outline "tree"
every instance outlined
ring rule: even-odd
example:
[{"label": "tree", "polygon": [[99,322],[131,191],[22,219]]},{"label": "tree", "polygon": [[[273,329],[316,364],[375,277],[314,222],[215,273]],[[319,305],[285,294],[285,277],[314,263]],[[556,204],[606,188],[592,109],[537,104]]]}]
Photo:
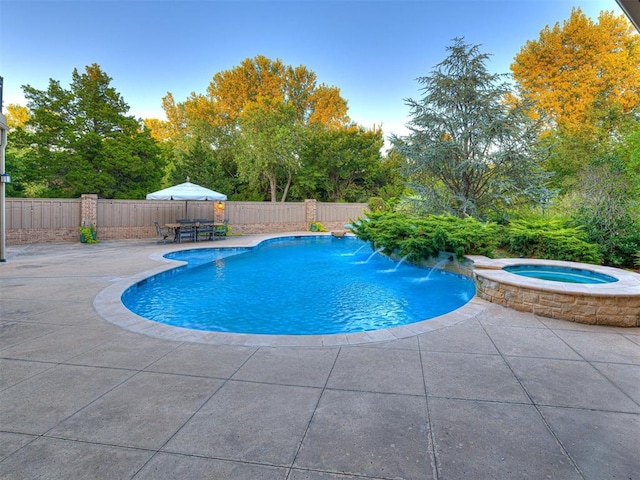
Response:
[{"label": "tree", "polygon": [[302,167],[294,188],[300,198],[315,198],[321,201],[333,202],[342,201],[364,201],[377,193],[382,172],[382,162],[380,150],[384,141],[380,130],[366,130],[360,127],[333,129],[319,126],[309,129],[302,155]]},{"label": "tree", "polygon": [[[274,61],[262,56],[244,60],[238,67],[215,74],[205,94],[192,94],[183,103],[176,103],[170,93],[162,100],[168,122],[149,122],[155,136],[171,145],[174,172],[183,171],[182,161],[195,138],[215,151],[217,155],[204,157],[203,161],[232,158],[237,166],[225,170],[238,172],[234,183],[243,190],[238,196],[255,199],[258,192],[264,191],[263,198],[286,200],[300,163],[298,151],[304,138],[302,131],[313,125],[336,129],[344,128],[349,124],[346,101],[340,97],[339,89],[317,83],[316,74],[302,65],[295,67],[284,65],[280,59]],[[270,138],[267,132],[276,136]],[[259,157],[251,156],[259,153]]]},{"label": "tree", "polygon": [[244,111],[240,122],[241,130],[239,137],[239,153],[236,159],[240,176],[254,185],[262,179],[268,182],[271,202],[275,202],[280,191],[280,201],[285,202],[295,172],[300,168],[300,158],[299,154],[302,142],[301,136],[302,132],[296,118],[296,112],[293,106],[282,103],[274,106],[270,102],[266,101],[260,104],[254,104]]},{"label": "tree", "polygon": [[615,16],[612,12],[602,11],[596,24],[579,9],[572,9],[571,17],[561,26],[557,22],[553,28],[545,27],[536,41],[528,41],[515,57],[511,70],[525,97],[535,101],[536,110],[550,119],[557,125],[562,125],[570,129],[597,128],[598,123],[605,121],[611,108],[619,108],[622,114],[628,114],[640,107],[640,39],[625,15]]},{"label": "tree", "polygon": [[207,89],[207,96],[193,94],[185,103],[188,121],[198,118],[211,122],[225,124],[235,124],[248,106],[268,100],[276,111],[279,104],[283,103],[292,107],[295,111],[297,120],[304,124],[319,123],[328,126],[344,126],[349,123],[346,100],[342,99],[337,88],[317,84],[317,75],[302,65],[296,67],[284,65],[280,58],[274,61],[259,55],[251,59],[247,58],[237,67],[215,74]]},{"label": "tree", "polygon": [[186,177],[190,177],[193,182],[225,193],[229,199],[236,199],[244,184],[237,174],[237,166],[228,148],[213,148],[199,137],[195,136],[188,139],[183,145],[185,149],[179,152],[179,159],[175,164],[175,170],[170,174],[171,181],[166,183],[174,184],[183,182]]},{"label": "tree", "polygon": [[36,189],[41,196],[76,197],[83,193],[96,193],[103,198],[143,198],[146,193],[155,189],[160,182],[163,164],[156,143],[145,129],[131,116],[127,116],[128,106],[120,94],[110,85],[111,79],[97,64],[92,64],[81,74],[74,68],[70,90],[62,88],[59,81],[51,79],[47,91],[41,91],[27,85],[23,87],[27,99],[30,117],[27,123],[25,143],[33,146],[28,153],[30,172],[29,183],[40,186]]},{"label": "tree", "polygon": [[602,11],[596,24],[579,9],[573,9],[569,19],[562,24],[556,23],[552,28],[544,27],[538,40],[528,41],[516,56],[511,68],[523,96],[531,101],[536,114],[545,116],[549,123],[547,137],[553,151],[546,168],[555,173],[554,181],[557,186],[570,190],[578,180],[578,173],[594,159],[611,153],[637,121],[640,110],[640,38],[624,15],[616,16],[611,12]]},{"label": "tree", "polygon": [[637,122],[634,129],[627,134],[622,142],[619,144],[616,156],[620,158],[625,165],[625,172],[630,185],[632,195],[640,203],[640,122]]},{"label": "tree", "polygon": [[493,210],[520,202],[536,202],[547,193],[544,183],[546,177],[540,169],[541,153],[536,148],[541,125],[528,115],[528,105],[509,97],[510,88],[503,75],[490,74],[485,66],[489,55],[480,53],[479,47],[465,44],[463,39],[456,38],[448,49],[450,55],[434,68],[430,76],[418,78],[424,96],[418,101],[411,99],[406,100],[412,118],[408,126],[411,132],[406,138],[392,138],[393,143],[406,160],[405,171],[414,189],[431,210],[449,212],[461,216],[469,215],[481,216]]}]

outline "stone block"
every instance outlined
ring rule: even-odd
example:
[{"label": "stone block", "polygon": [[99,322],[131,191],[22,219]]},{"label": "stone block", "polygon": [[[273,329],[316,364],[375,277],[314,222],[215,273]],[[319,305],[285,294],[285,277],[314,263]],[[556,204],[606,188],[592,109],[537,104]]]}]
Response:
[{"label": "stone block", "polygon": [[623,297],[619,298],[616,298],[617,303],[620,303],[625,305],[629,307],[637,309],[639,314],[640,314],[640,297]]},{"label": "stone block", "polygon": [[597,306],[586,305],[581,305],[583,306],[575,306],[574,310],[573,311],[576,315],[589,316],[595,316],[598,310]]},{"label": "stone block", "polygon": [[573,319],[572,317],[571,320],[579,323],[593,325],[598,323],[597,321],[597,317],[595,316],[577,315],[573,315]]},{"label": "stone block", "polygon": [[572,295],[560,294],[555,294],[553,297],[554,301],[559,304],[576,304],[578,297]]},{"label": "stone block", "polygon": [[520,311],[529,312],[531,311],[530,306],[527,305],[519,302],[509,303],[509,307],[516,310]]},{"label": "stone block", "polygon": [[504,292],[504,296],[505,300],[506,301],[510,303],[512,302],[516,302],[520,300],[520,295],[518,291],[514,290],[508,290]]},{"label": "stone block", "polygon": [[599,325],[607,325],[623,327],[633,327],[638,326],[637,322],[631,317],[624,316],[620,315],[616,316],[603,316],[597,315],[595,323]]},{"label": "stone block", "polygon": [[601,317],[604,316],[618,316],[621,312],[622,314],[620,307],[613,306],[609,305],[605,305],[598,307],[596,311],[597,315]]},{"label": "stone block", "polygon": [[561,308],[553,307],[551,309],[551,318],[574,321],[576,315],[573,311]]},{"label": "stone block", "polygon": [[550,306],[537,305],[534,309],[533,314],[538,315],[554,318],[552,316],[552,310]]},{"label": "stone block", "polygon": [[541,294],[539,298],[539,303],[541,306],[550,307],[555,307],[558,303],[554,300],[553,296],[549,296],[548,294]]},{"label": "stone block", "polygon": [[487,289],[489,290],[485,290],[486,294],[487,294],[493,298],[498,299],[503,299],[505,296],[505,292],[501,290],[493,289]]}]

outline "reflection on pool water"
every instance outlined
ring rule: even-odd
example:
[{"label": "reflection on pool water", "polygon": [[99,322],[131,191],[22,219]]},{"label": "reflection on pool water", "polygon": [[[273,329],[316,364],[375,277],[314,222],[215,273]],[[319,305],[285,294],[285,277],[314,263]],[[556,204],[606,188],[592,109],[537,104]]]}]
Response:
[{"label": "reflection on pool water", "polygon": [[595,272],[590,270],[564,267],[541,265],[517,265],[513,266],[504,267],[504,270],[518,275],[545,280],[570,283],[595,284],[610,283],[618,281],[615,277]]},{"label": "reflection on pool water", "polygon": [[186,261],[187,265],[149,278],[127,289],[122,296],[123,305],[138,315],[158,322],[191,329],[224,332],[282,335],[313,335],[369,331],[413,323],[451,312],[468,302],[475,294],[475,283],[464,276],[445,271],[417,267],[405,262],[401,264],[382,255],[373,253],[369,246],[354,238],[312,237],[288,237],[266,241],[254,248],[208,248],[175,252],[165,257]]}]

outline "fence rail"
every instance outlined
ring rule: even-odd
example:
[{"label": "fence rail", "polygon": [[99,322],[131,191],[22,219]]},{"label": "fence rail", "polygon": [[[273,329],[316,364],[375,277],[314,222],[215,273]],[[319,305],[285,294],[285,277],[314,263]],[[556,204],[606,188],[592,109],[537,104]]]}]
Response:
[{"label": "fence rail", "polygon": [[[78,226],[84,223],[95,223],[100,239],[150,238],[156,235],[154,222],[164,225],[182,218],[213,218],[219,221],[226,220],[231,227],[232,232],[244,234],[309,230],[309,223],[317,221],[323,223],[328,229],[342,229],[345,224],[361,216],[368,206],[363,203],[326,203],[309,200],[302,202],[275,203],[267,202],[156,201],[144,200],[114,200],[98,199],[93,196],[84,196],[80,199],[40,199],[6,198],[6,241],[8,245],[65,241],[78,241]],[[83,203],[86,197],[90,197],[91,202]]]}]

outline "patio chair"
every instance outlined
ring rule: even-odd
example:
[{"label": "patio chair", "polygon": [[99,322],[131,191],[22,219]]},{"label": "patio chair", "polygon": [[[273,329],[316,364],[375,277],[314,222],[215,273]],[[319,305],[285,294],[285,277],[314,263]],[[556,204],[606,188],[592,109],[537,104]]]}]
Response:
[{"label": "patio chair", "polygon": [[162,243],[166,243],[167,242],[167,238],[173,236],[173,231],[168,227],[161,227],[157,221],[153,221],[154,225],[156,229],[157,235],[163,237]]},{"label": "patio chair", "polygon": [[199,221],[196,225],[196,241],[200,241],[201,239],[208,240],[213,240],[214,232],[213,224],[205,222],[201,223]]},{"label": "patio chair", "polygon": [[196,226],[195,222],[190,221],[185,223],[181,222],[177,236],[178,243],[182,243],[182,239],[188,239],[192,241],[196,241]]}]

